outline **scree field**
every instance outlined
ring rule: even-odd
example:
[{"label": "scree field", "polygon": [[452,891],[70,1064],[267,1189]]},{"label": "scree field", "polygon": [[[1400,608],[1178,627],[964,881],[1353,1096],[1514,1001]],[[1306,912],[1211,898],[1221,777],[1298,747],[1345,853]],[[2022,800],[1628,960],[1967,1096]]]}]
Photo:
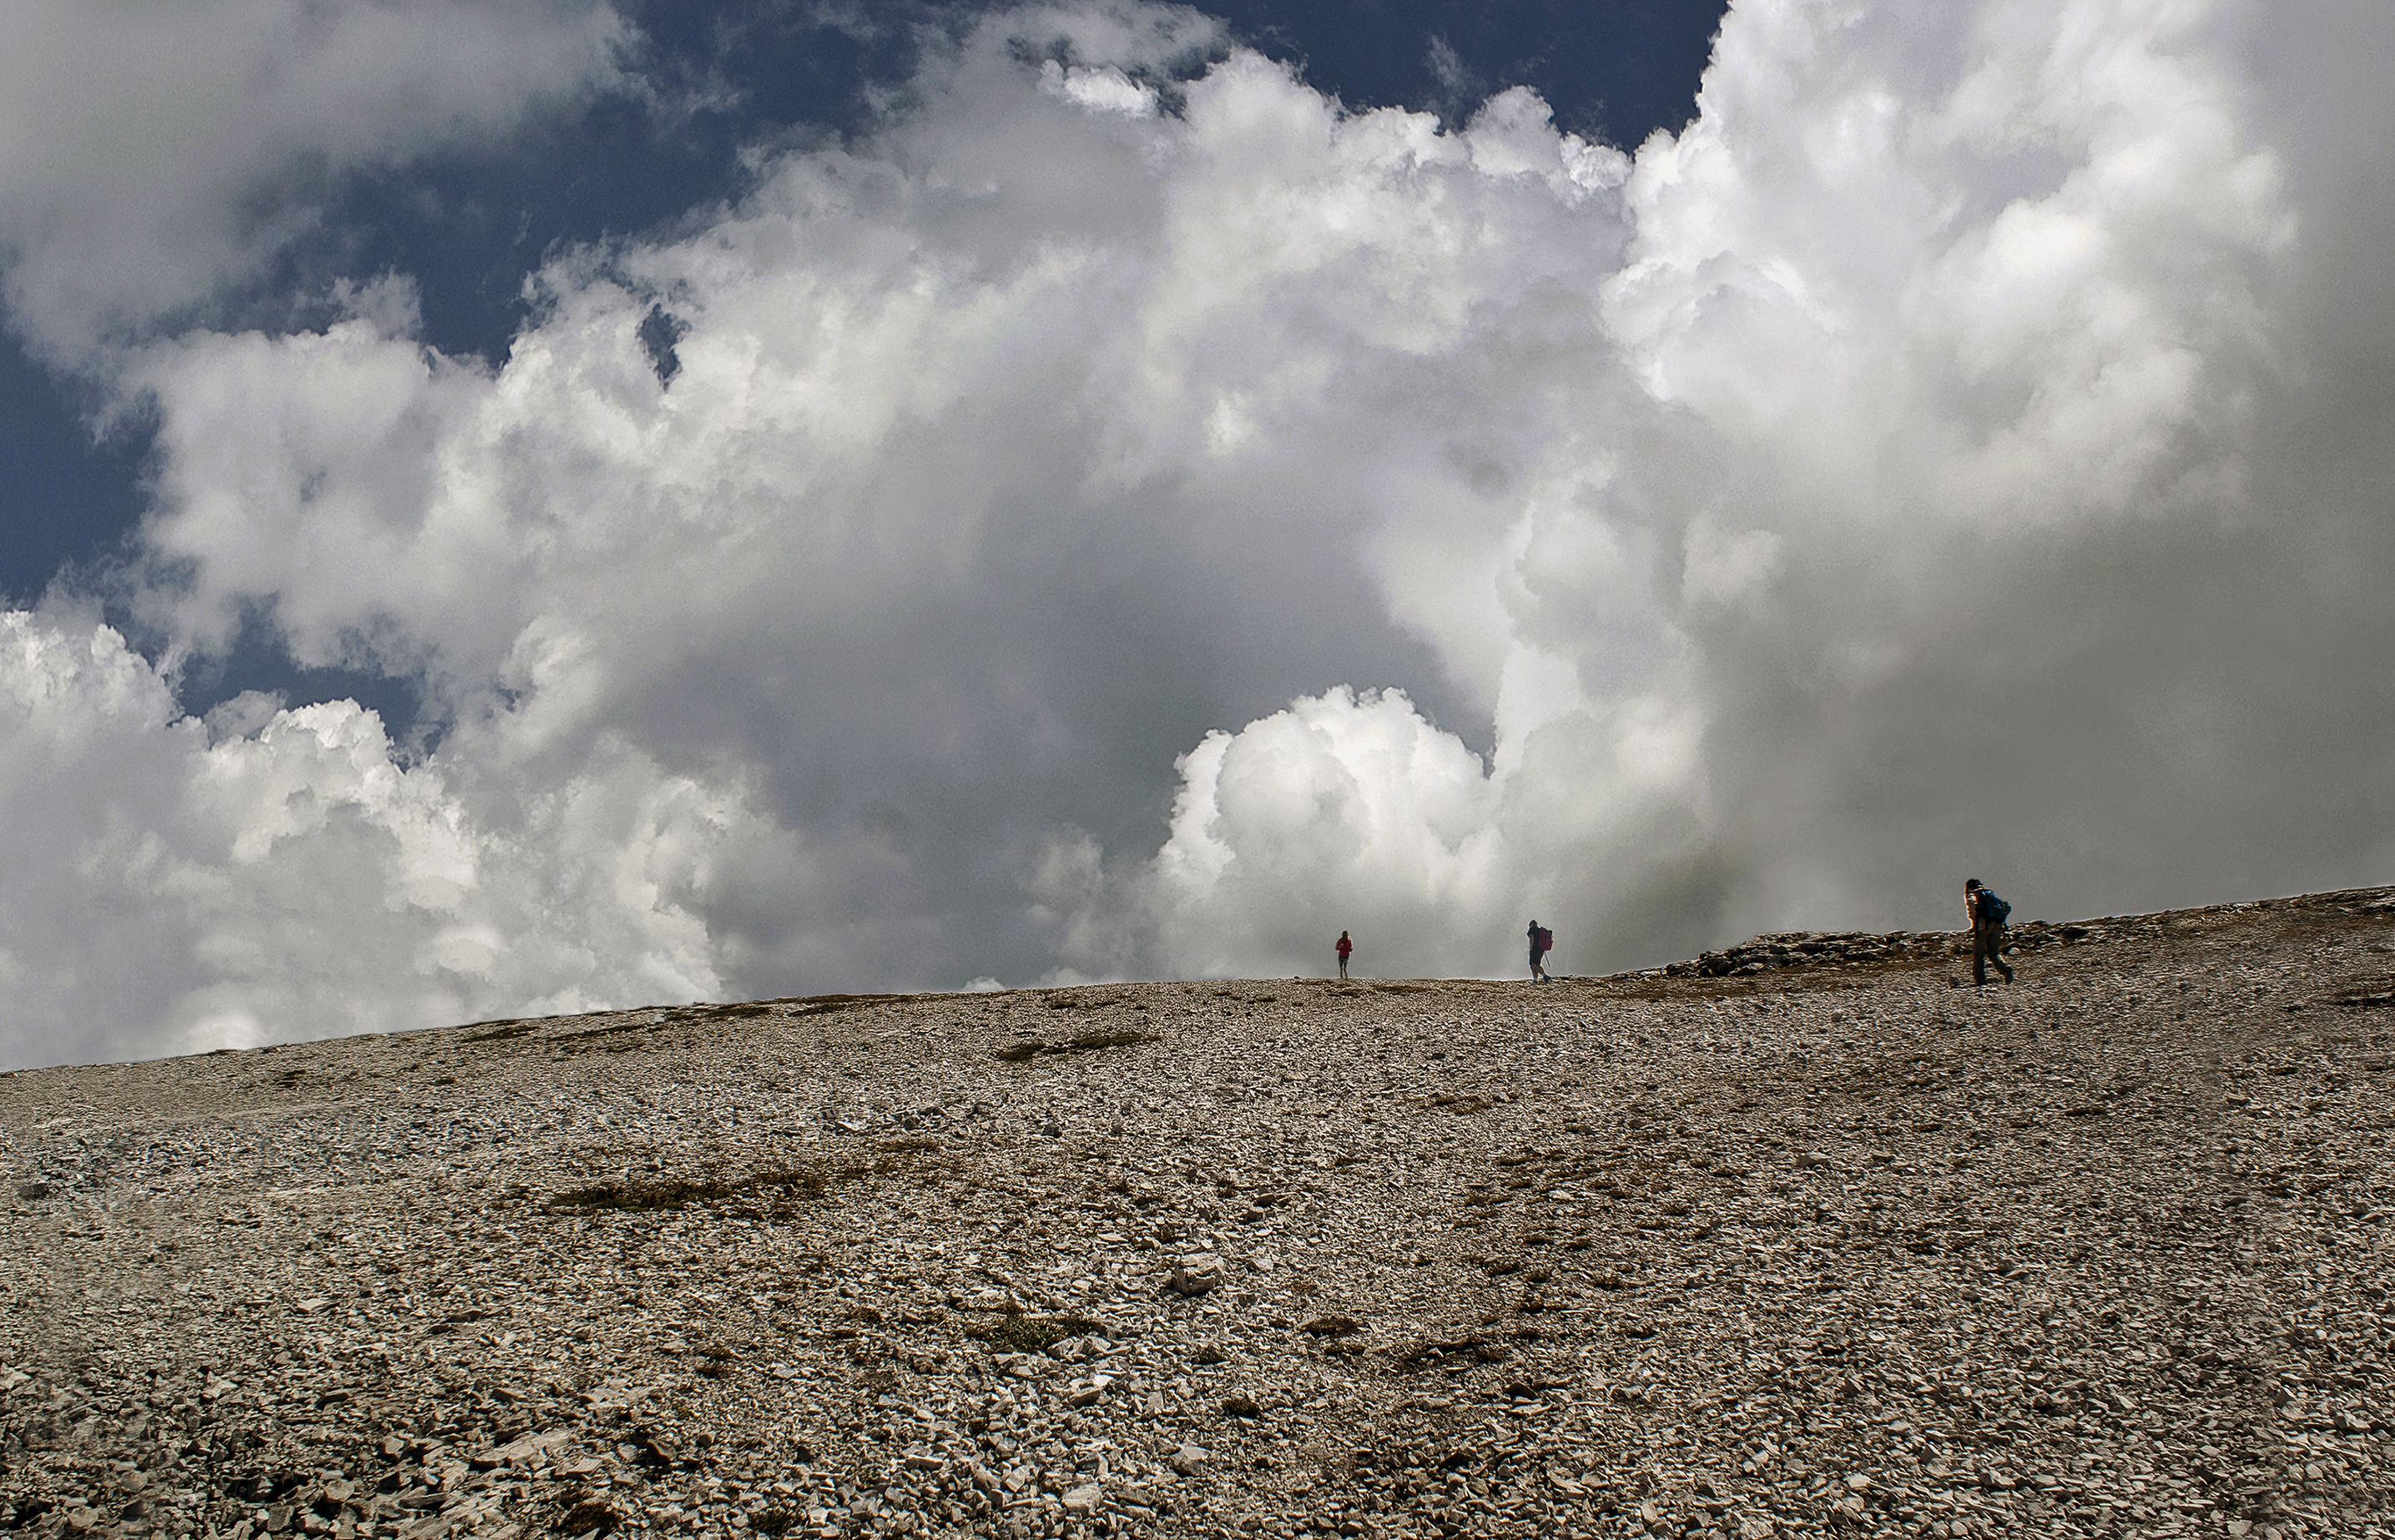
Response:
[{"label": "scree field", "polygon": [[1974,990],[1952,935],[1772,936],[1663,970],[1552,983],[1302,980],[792,1000],[626,1011],[0,1076],[0,1525],[20,1534],[378,1540],[777,1535],[2364,1535],[2391,1534],[2388,1047],[2395,1021],[2395,898],[2379,889],[2017,929],[2018,985]]}]

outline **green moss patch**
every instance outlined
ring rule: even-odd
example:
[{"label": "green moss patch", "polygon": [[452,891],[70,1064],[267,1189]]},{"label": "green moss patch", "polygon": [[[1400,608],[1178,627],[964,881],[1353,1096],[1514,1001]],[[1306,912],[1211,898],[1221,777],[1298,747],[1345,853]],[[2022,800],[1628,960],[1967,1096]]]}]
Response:
[{"label": "green moss patch", "polygon": [[804,998],[788,1004],[785,1014],[794,1017],[835,1013],[854,1009],[893,996],[843,994]]},{"label": "green moss patch", "polygon": [[1034,1316],[1026,1314],[1008,1314],[990,1325],[971,1333],[986,1341],[993,1353],[1040,1353],[1060,1341],[1102,1330],[1098,1323],[1072,1316]]},{"label": "green moss patch", "polygon": [[612,1180],[558,1193],[548,1202],[552,1209],[651,1212],[671,1210],[765,1192],[814,1197],[828,1191],[829,1183],[819,1170],[796,1168],[761,1172],[734,1179],[711,1175]]},{"label": "green moss patch", "polygon": [[1393,1366],[1403,1370],[1455,1358],[1481,1363],[1503,1362],[1513,1357],[1511,1348],[1498,1334],[1473,1332],[1448,1336],[1417,1338],[1390,1349],[1388,1358]]},{"label": "green moss patch", "polygon": [[559,1192],[546,1201],[552,1212],[601,1212],[652,1213],[721,1204],[756,1211],[767,1218],[789,1218],[802,1203],[821,1198],[839,1186],[903,1174],[928,1174],[944,1147],[935,1139],[920,1137],[882,1141],[869,1159],[769,1168],[739,1174],[708,1170],[689,1175],[612,1179]]},{"label": "green moss patch", "polygon": [[1094,1051],[1142,1045],[1158,1040],[1153,1035],[1127,1029],[1084,1033],[1060,1043],[1027,1042],[1015,1044],[995,1051],[993,1057],[1002,1062],[1020,1062],[1039,1056]]}]

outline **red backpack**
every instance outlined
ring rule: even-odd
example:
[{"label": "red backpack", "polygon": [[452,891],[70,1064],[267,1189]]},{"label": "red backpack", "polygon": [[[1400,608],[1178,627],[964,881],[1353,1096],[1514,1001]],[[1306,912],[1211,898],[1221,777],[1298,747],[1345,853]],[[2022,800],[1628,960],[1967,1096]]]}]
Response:
[{"label": "red backpack", "polygon": [[1537,942],[1540,950],[1543,953],[1553,951],[1553,933],[1548,928],[1539,928],[1537,934]]}]

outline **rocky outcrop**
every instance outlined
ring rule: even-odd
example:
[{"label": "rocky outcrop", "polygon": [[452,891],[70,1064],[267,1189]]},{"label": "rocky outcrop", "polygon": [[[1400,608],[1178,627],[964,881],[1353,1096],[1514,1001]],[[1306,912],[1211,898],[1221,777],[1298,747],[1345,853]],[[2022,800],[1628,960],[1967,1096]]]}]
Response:
[{"label": "rocky outcrop", "polygon": [[[1954,955],[1969,957],[1971,947],[1968,931],[1946,932],[1789,932],[1759,935],[1733,946],[1657,968],[1615,977],[1722,978],[1747,977],[1790,969],[1848,968],[1919,963]],[[2144,915],[2113,916],[2058,924],[2029,920],[2007,927],[2005,954],[2031,954],[2077,944],[2162,940],[2177,926],[2191,926],[2239,914],[2375,916],[2395,909],[2385,889],[2371,888]]]}]

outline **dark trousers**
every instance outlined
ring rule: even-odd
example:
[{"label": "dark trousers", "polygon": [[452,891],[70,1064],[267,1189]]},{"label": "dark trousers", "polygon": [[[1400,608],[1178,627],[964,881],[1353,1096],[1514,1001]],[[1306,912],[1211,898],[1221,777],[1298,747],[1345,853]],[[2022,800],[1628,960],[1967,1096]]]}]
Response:
[{"label": "dark trousers", "polygon": [[1986,981],[1986,968],[1991,962],[2001,973],[2005,982],[2013,982],[2014,971],[2003,959],[2002,953],[2005,937],[2005,927],[2001,921],[1980,923],[1974,928],[1973,962],[1975,983],[1983,986]]}]

